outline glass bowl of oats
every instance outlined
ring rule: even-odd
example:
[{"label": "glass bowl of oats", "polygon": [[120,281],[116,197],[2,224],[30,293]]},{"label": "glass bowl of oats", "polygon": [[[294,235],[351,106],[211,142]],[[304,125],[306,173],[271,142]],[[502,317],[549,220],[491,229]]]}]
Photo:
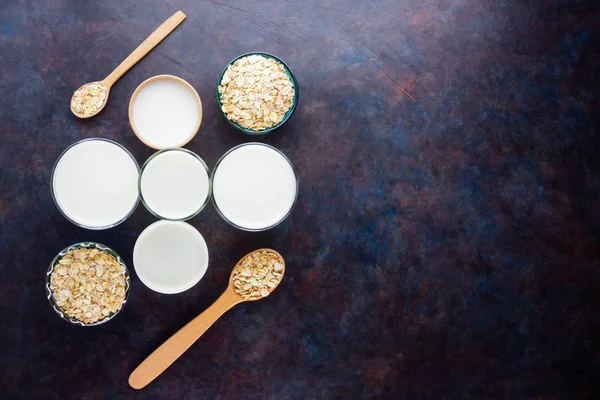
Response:
[{"label": "glass bowl of oats", "polygon": [[131,280],[128,269],[118,254],[108,247],[102,244],[94,242],[82,242],[71,245],[59,252],[50,264],[47,272],[45,285],[46,295],[54,311],[64,320],[72,324],[82,326],[96,326],[107,322],[116,316],[127,301],[130,291]]},{"label": "glass bowl of oats", "polygon": [[217,103],[228,123],[240,131],[253,135],[263,135],[280,127],[291,117],[297,106],[299,95],[298,83],[291,69],[279,58],[271,54],[260,52],[253,52],[240,55],[227,64],[218,78],[216,91]]}]

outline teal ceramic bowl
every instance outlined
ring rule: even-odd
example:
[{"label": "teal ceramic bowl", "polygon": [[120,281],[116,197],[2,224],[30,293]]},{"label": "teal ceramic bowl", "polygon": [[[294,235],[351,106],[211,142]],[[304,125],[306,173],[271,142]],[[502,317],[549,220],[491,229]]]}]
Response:
[{"label": "teal ceramic bowl", "polygon": [[[296,109],[299,97],[299,88],[297,80],[293,72],[286,63],[279,58],[271,54],[262,52],[249,52],[239,56],[230,61],[224,68],[218,78],[216,88],[216,92],[217,104],[226,121],[235,128],[250,135],[263,135],[272,131],[280,127],[289,120]],[[294,86],[295,93],[291,106],[282,119],[277,125],[261,130],[256,130],[244,127],[237,123],[228,119],[226,115],[222,110],[221,95],[218,90],[218,88],[225,72],[229,66],[239,59],[250,55],[260,55],[264,57],[273,59],[283,65],[288,76]]]}]

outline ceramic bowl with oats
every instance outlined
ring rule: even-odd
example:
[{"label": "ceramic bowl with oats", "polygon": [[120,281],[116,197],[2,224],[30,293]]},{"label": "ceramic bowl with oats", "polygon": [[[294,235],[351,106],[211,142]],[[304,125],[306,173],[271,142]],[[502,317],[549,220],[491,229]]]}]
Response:
[{"label": "ceramic bowl with oats", "polygon": [[218,78],[216,91],[217,103],[228,123],[240,131],[253,135],[262,135],[281,127],[292,115],[296,109],[299,97],[299,89],[297,80],[289,66],[276,56],[261,52],[253,52],[240,55],[227,64]]},{"label": "ceramic bowl with oats", "polygon": [[64,320],[72,324],[82,326],[95,326],[108,322],[118,314],[127,301],[130,291],[131,281],[129,272],[125,264],[118,254],[108,247],[102,244],[94,242],[80,242],[67,247],[57,254],[50,264],[47,272],[45,285],[46,295],[53,310]]}]

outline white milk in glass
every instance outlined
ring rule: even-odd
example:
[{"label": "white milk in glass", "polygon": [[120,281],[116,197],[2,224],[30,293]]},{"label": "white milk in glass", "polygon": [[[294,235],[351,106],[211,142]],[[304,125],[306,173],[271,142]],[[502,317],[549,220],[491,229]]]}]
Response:
[{"label": "white milk in glass", "polygon": [[251,143],[235,148],[220,161],[214,173],[213,182],[213,197],[216,205],[222,216],[233,224],[243,229],[250,230],[260,230],[267,229],[279,223],[288,215],[296,199],[297,183],[295,173],[289,161],[277,150],[269,146],[257,143]]},{"label": "white milk in glass", "polygon": [[192,226],[184,222],[167,221],[162,220],[156,222],[145,229],[137,239],[133,252],[133,262],[137,275],[144,284],[157,292],[169,294],[182,292],[194,286],[204,275],[208,267],[209,257],[207,245],[201,234]]},{"label": "white milk in glass", "polygon": [[208,200],[210,185],[207,169],[202,161],[194,154],[182,149],[170,149],[159,153],[149,160],[142,169],[140,184],[142,198],[146,207],[156,215],[164,219],[179,220],[190,218],[202,209]]},{"label": "white milk in glass", "polygon": [[138,166],[136,162],[128,152],[118,145],[112,142],[100,139],[79,141],[65,152],[58,161],[53,174],[52,183],[53,193],[58,206],[68,219],[77,224],[92,229],[101,229],[116,225],[126,218],[133,210],[137,204],[138,200],[137,182],[138,178]]}]

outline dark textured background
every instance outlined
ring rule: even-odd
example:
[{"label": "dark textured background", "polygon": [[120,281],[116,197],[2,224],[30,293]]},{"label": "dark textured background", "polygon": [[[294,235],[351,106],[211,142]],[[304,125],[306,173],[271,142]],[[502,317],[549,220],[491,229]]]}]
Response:
[{"label": "dark textured background", "polygon": [[[600,146],[598,129],[600,66],[600,19],[595,1],[410,0],[282,1],[29,1],[3,0],[0,6],[0,229],[0,398],[5,399],[532,399],[598,399],[592,385],[600,380],[600,264]],[[43,282],[47,264],[61,248],[80,240],[95,240],[113,247],[131,265],[132,249],[138,233],[155,220],[141,205],[126,223],[104,232],[85,231],[70,224],[56,211],[50,195],[49,180],[53,163],[64,148],[81,138],[106,137],[125,145],[141,164],[153,151],[137,140],[128,124],[127,105],[134,88],[151,75],[170,73],[188,80],[203,98],[204,116],[200,132],[188,146],[212,166],[224,151],[250,138],[231,128],[219,113],[214,97],[215,82],[223,66],[233,57],[255,49],[279,55],[295,70],[301,91],[298,111],[285,127],[261,139],[288,154],[302,179],[300,196],[292,216],[274,230],[259,234],[236,231],[219,218],[212,205],[191,221],[207,239],[212,263],[200,284],[180,295],[160,295],[144,287],[134,274],[131,301],[116,319],[101,327],[85,329],[67,325],[52,312],[44,296]],[[269,299],[239,306],[225,315],[171,368],[143,391],[135,391],[126,384],[129,373],[158,345],[217,298],[226,285],[232,265],[246,252],[265,245],[281,251],[287,262],[286,280]],[[95,118],[84,122],[71,115],[68,105],[72,91],[85,82],[103,78],[157,26],[179,8],[189,16],[183,24],[113,87],[107,107]],[[400,88],[404,87],[418,102],[410,101]]]}]

